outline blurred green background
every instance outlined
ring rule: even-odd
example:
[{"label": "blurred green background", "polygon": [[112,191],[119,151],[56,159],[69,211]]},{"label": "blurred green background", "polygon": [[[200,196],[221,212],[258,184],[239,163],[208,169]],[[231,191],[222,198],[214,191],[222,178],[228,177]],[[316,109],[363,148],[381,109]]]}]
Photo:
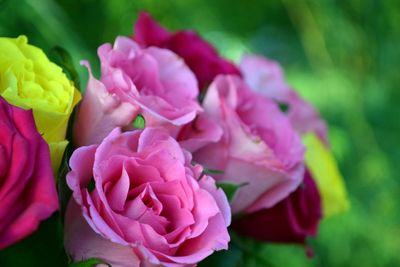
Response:
[{"label": "blurred green background", "polygon": [[[315,257],[311,260],[306,257],[303,247],[275,245],[255,245],[251,247],[262,259],[247,262],[237,266],[263,266],[263,258],[273,266],[400,266],[400,189],[397,175],[400,171],[399,127],[400,105],[400,75],[399,71],[400,55],[400,0],[349,0],[345,1],[325,0],[273,0],[249,0],[245,1],[223,0],[188,0],[184,1],[126,0],[105,1],[101,0],[36,0],[0,0],[0,36],[16,37],[21,34],[27,35],[31,43],[40,47],[46,52],[56,45],[62,46],[70,52],[84,85],[87,73],[79,64],[79,59],[87,59],[97,65],[96,48],[104,42],[112,42],[117,35],[131,35],[134,22],[140,10],[147,10],[161,23],[172,30],[187,28],[196,30],[217,47],[223,55],[237,61],[242,53],[249,52],[263,54],[280,62],[284,66],[289,83],[305,97],[317,106],[330,126],[329,134],[332,147],[346,181],[352,206],[350,212],[322,221],[318,238],[310,241],[315,251]],[[28,241],[31,246],[40,246],[34,235]],[[42,257],[58,258],[57,254],[47,254],[44,247]]]}]

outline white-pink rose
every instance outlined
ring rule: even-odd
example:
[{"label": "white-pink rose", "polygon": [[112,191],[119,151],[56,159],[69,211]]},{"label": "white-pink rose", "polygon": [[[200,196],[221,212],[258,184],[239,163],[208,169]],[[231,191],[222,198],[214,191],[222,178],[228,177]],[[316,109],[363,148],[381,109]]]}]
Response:
[{"label": "white-pink rose", "polygon": [[301,134],[309,132],[314,132],[323,140],[327,143],[327,128],[325,123],[320,117],[319,113],[315,110],[313,106],[291,89],[285,80],[283,71],[279,63],[257,55],[248,55],[243,57],[240,64],[240,68],[244,79],[251,89],[259,93],[267,96],[279,102],[279,103],[288,105],[287,116],[296,130]]},{"label": "white-pink rose", "polygon": [[303,178],[304,170],[303,158],[304,148],[297,133],[296,133],[287,117],[280,111],[279,107],[272,99],[251,91],[240,77],[227,75],[216,78],[207,91],[203,104],[206,116],[222,127],[223,135],[219,141],[201,148],[194,153],[194,160],[211,169],[223,170],[223,174],[214,176],[218,180],[236,183],[246,183],[239,190],[234,198],[231,206],[233,212],[253,212],[260,209],[271,207],[278,202],[283,199],[299,185]]}]

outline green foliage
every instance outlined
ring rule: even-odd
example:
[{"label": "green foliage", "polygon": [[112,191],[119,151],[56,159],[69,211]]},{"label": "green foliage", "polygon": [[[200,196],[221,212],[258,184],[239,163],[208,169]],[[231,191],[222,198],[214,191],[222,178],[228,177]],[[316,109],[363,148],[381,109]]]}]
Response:
[{"label": "green foliage", "polygon": [[52,266],[63,267],[67,267],[68,260],[63,247],[63,232],[62,228],[61,217],[59,213],[56,213],[49,219],[41,223],[37,231],[23,240],[1,251],[0,252],[0,266],[9,267],[48,267]]},{"label": "green foliage", "polygon": [[225,193],[229,201],[232,201],[235,195],[239,188],[240,188],[247,185],[247,183],[235,184],[236,183],[226,182],[217,182],[217,186],[221,188]]},{"label": "green foliage", "polygon": [[69,79],[74,82],[76,88],[80,88],[80,81],[78,73],[75,68],[73,64],[72,58],[68,51],[63,48],[59,46],[54,46],[51,50],[49,54],[50,58],[54,61],[53,62],[62,67],[64,71],[68,76]]},{"label": "green foliage", "polygon": [[237,246],[233,244],[234,245],[230,244],[229,250],[225,250],[213,253],[210,257],[203,261],[199,264],[199,267],[240,267],[241,262],[243,259],[243,253]]},{"label": "green foliage", "polygon": [[71,263],[67,266],[70,267],[92,267],[97,265],[95,264],[105,264],[107,266],[111,267],[111,265],[107,264],[100,260],[98,259],[93,258],[85,260],[79,262]]},{"label": "green foliage", "polygon": [[222,174],[225,172],[222,170],[215,169],[211,169],[204,167],[203,167],[203,173],[211,175],[216,174]]}]

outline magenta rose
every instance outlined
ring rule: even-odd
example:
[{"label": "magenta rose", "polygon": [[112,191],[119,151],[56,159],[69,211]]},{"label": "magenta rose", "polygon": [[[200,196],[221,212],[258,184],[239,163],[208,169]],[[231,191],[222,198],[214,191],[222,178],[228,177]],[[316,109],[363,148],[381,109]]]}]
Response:
[{"label": "magenta rose", "polygon": [[271,208],[258,211],[244,216],[238,219],[233,222],[233,229],[239,233],[261,241],[285,243],[295,243],[304,244],[308,236],[316,236],[318,225],[322,217],[320,197],[317,187],[309,172],[306,170],[303,183],[294,192]]},{"label": "magenta rose", "polygon": [[327,130],[325,122],[321,118],[319,114],[312,105],[298,95],[295,91],[290,88],[285,80],[282,68],[277,62],[267,59],[261,56],[249,55],[243,57],[240,64],[240,68],[243,74],[244,79],[251,89],[274,99],[280,103],[288,106],[287,116],[296,130],[301,134],[309,132],[315,132],[323,141],[327,143]]},{"label": "magenta rose", "polygon": [[50,154],[48,146],[36,128],[33,116],[31,110],[24,110],[9,104],[4,99],[0,97],[0,250],[24,238],[33,232],[38,228],[40,221],[47,219],[54,212],[58,209],[58,198],[50,158]]},{"label": "magenta rose", "polygon": [[[78,146],[99,143],[115,127],[128,127],[139,113],[145,117],[146,126],[160,126],[174,128],[185,124],[193,120],[201,109],[197,102],[198,88],[195,76],[179,57],[169,50],[153,47],[141,49],[132,39],[124,37],[117,37],[114,46],[107,44],[102,45],[98,50],[101,63],[101,76],[100,80],[95,79],[90,72],[88,85],[78,113],[74,136],[75,141]],[[88,62],[83,62],[85,66],[89,67]]]},{"label": "magenta rose", "polygon": [[292,127],[285,114],[281,112],[277,104],[266,96],[259,95],[249,89],[239,76],[221,75],[216,78],[207,91],[203,104],[206,116],[222,127],[223,133],[219,141],[205,146],[194,153],[194,160],[210,169],[223,170],[223,174],[214,176],[217,180],[241,184],[247,184],[239,189],[231,205],[233,213],[243,212],[247,213],[271,207],[294,191],[303,179],[304,169],[303,158],[304,148],[298,135]]},{"label": "magenta rose", "polygon": [[196,75],[201,90],[205,89],[213,80],[218,74],[232,74],[241,75],[239,70],[234,64],[220,57],[214,47],[203,39],[197,34],[191,31],[179,31],[175,33],[171,33],[162,27],[148,14],[144,12],[141,12],[134,27],[134,39],[140,44],[146,47],[149,46],[156,46],[170,49],[183,58],[187,64]]},{"label": "magenta rose", "polygon": [[191,155],[180,147],[178,143],[163,130],[154,128],[147,128],[142,131],[131,131],[123,133],[118,129],[114,130],[98,145],[80,147],[74,152],[70,160],[71,171],[67,176],[67,183],[73,191],[73,196],[67,209],[65,223],[65,246],[67,251],[75,261],[93,257],[101,259],[114,267],[123,266],[193,266],[216,250],[226,249],[230,238],[227,229],[230,222],[230,208],[224,192],[216,187],[214,179],[202,173],[202,166],[191,164]]}]

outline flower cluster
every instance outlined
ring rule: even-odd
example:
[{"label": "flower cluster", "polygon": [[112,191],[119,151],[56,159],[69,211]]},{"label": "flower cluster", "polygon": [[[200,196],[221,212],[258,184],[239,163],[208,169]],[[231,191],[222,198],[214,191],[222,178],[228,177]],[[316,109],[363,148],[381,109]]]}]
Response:
[{"label": "flower cluster", "polygon": [[[118,36],[113,44],[103,44],[98,49],[101,73],[99,78],[94,78],[89,61],[80,61],[88,70],[88,82],[71,127],[73,134],[67,138],[66,131],[72,110],[82,97],[58,66],[50,62],[41,50],[28,44],[26,37],[0,39],[0,67],[0,245],[2,249],[24,238],[36,229],[40,221],[49,217],[59,207],[55,175],[59,174],[60,161],[69,140],[74,152],[63,156],[69,161],[69,172],[63,177],[72,193],[65,212],[64,235],[66,253],[75,262],[95,258],[115,267],[134,266],[194,266],[215,251],[227,249],[230,238],[229,227],[238,234],[264,242],[296,243],[306,245],[306,237],[315,236],[322,216],[341,211],[346,207],[345,190],[330,151],[326,125],[315,108],[288,85],[279,63],[257,55],[245,55],[237,65],[221,57],[213,46],[191,31],[168,32],[146,13],[141,13],[134,27],[134,36]],[[317,161],[314,155],[323,155]]]}]

